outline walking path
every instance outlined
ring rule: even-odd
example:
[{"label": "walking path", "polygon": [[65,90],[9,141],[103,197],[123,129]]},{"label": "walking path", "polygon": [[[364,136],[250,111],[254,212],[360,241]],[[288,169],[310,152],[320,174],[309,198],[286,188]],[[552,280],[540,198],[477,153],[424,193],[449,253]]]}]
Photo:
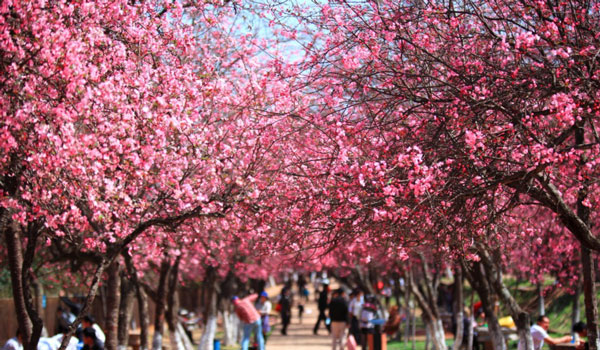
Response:
[{"label": "walking path", "polygon": [[[304,302],[305,310],[301,325],[298,316],[298,306],[299,297],[295,294],[292,319],[287,331],[287,336],[281,335],[281,326],[279,318],[276,325],[272,327],[273,331],[266,344],[266,350],[299,350],[303,349],[314,350],[327,350],[331,349],[331,339],[322,321],[318,335],[313,335],[313,328],[316,322],[318,315],[318,310],[315,298],[314,291],[310,288],[311,293],[308,302]],[[280,293],[281,287],[269,290],[271,296],[275,296]]]}]

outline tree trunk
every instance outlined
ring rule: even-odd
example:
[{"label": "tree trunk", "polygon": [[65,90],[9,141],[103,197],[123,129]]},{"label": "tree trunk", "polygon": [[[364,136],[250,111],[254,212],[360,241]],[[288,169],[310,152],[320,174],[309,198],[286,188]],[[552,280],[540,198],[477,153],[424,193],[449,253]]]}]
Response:
[{"label": "tree trunk", "polygon": [[140,350],[149,350],[148,342],[148,338],[149,334],[148,330],[150,322],[149,320],[148,309],[147,297],[142,287],[138,284],[136,287],[136,296],[138,304],[138,308],[140,328]]},{"label": "tree trunk", "polygon": [[444,332],[442,320],[439,319],[434,321],[423,318],[426,325],[426,333],[427,335],[426,340],[425,349],[428,349],[428,344],[431,344],[433,350],[447,349],[445,341],[445,332]]},{"label": "tree trunk", "polygon": [[198,350],[213,350],[213,344],[216,331],[217,311],[217,300],[218,288],[216,272],[213,268],[209,268],[206,274],[204,286],[205,290],[204,297],[205,304],[204,317],[205,323],[203,332],[199,344]]},{"label": "tree trunk", "polygon": [[445,331],[443,325],[442,319],[438,319],[436,322],[432,322],[431,325],[433,332],[430,333],[432,333],[432,337],[434,348],[435,349],[447,349],[447,346],[445,340]]},{"label": "tree trunk", "polygon": [[108,312],[107,309],[107,299],[106,286],[103,284],[99,286],[99,296],[101,301],[102,311],[101,319],[106,320]]},{"label": "tree trunk", "polygon": [[543,288],[541,283],[539,283],[537,284],[538,304],[538,313],[541,317],[541,315],[545,315],[545,299],[543,293]]},{"label": "tree trunk", "polygon": [[[44,311],[44,307],[43,303],[44,297],[44,291],[43,286],[38,282],[40,281],[36,280],[32,283],[35,295],[35,310],[40,318],[41,320],[43,317],[45,312]],[[46,327],[44,326],[41,333],[41,337],[48,337],[48,333]]]},{"label": "tree trunk", "polygon": [[[576,323],[580,321],[580,298],[581,294],[582,284],[580,280],[578,280],[575,288],[575,292],[573,296],[572,313],[571,317],[572,325],[572,326]],[[572,336],[575,337],[575,332],[572,332]]]},{"label": "tree trunk", "polygon": [[92,279],[91,285],[88,291],[88,293],[84,302],[84,305],[81,311],[73,323],[69,327],[68,331],[64,335],[61,341],[61,344],[58,350],[65,350],[71,338],[81,321],[84,315],[88,314],[97,293],[101,278],[104,272],[108,267],[111,261],[109,260],[104,260],[99,263],[97,268]]},{"label": "tree trunk", "polygon": [[407,278],[406,284],[404,292],[405,308],[406,319],[405,330],[405,337],[404,344],[405,348],[408,348],[408,341],[410,337],[412,312],[411,308],[412,302],[410,298],[411,297],[410,293],[410,289],[408,283],[409,283],[409,279]]},{"label": "tree trunk", "polygon": [[465,265],[463,265],[463,269],[473,289],[477,291],[482,303],[482,307],[485,314],[488,325],[488,329],[494,349],[499,350],[506,350],[506,343],[500,326],[499,325],[494,309],[494,301],[492,297],[490,282],[483,265],[481,262],[473,262],[469,268]]},{"label": "tree trunk", "polygon": [[236,282],[235,274],[229,273],[221,284],[218,300],[218,304],[223,317],[223,324],[224,332],[223,345],[233,345],[236,343],[237,335],[237,331],[239,327],[239,320],[233,311],[232,305],[229,299],[235,294]]},{"label": "tree trunk", "polygon": [[[140,350],[148,350],[148,339],[149,335],[148,331],[149,323],[147,297],[137,276],[137,273],[132,261],[131,257],[128,253],[124,253],[123,255],[126,268],[126,274],[123,275],[129,278],[124,278],[122,282],[127,283],[131,289],[131,297],[136,299],[138,304],[139,323],[140,331]],[[127,312],[128,315],[127,320],[127,327],[128,327],[133,313],[132,310]],[[126,299],[130,296],[122,296]],[[126,305],[130,305],[128,301]]]},{"label": "tree trunk", "polygon": [[[600,339],[598,339],[598,314],[596,298],[595,277],[595,260],[592,259],[591,252],[582,242],[581,257],[583,273],[583,285],[585,308],[588,331],[587,333],[589,350],[596,350],[600,349]],[[583,204],[588,195],[588,186],[585,184],[578,192],[577,205],[577,215],[586,226],[590,228],[590,209]],[[583,124],[578,122],[575,132],[575,142],[576,146],[582,146],[585,142],[585,130]],[[578,174],[580,168],[586,165],[587,157],[585,153],[581,153],[577,171]]]},{"label": "tree trunk", "polygon": [[193,344],[191,340],[186,333],[184,328],[181,322],[177,322],[177,331],[178,337],[180,340],[183,348],[187,350],[193,350],[194,348]]},{"label": "tree trunk", "polygon": [[22,272],[22,279],[26,310],[32,323],[32,332],[29,341],[29,345],[27,350],[36,350],[39,339],[43,329],[43,321],[39,313],[34,304],[34,299],[31,290],[31,286],[34,280],[34,276],[32,268],[37,247],[37,241],[43,226],[40,222],[29,222],[26,227],[27,243],[23,259]]},{"label": "tree trunk", "polygon": [[168,287],[167,304],[166,319],[169,329],[170,335],[171,349],[181,350],[185,350],[185,347],[180,332],[179,334],[178,320],[179,300],[177,291],[178,283],[178,270],[180,262],[180,257],[177,258],[171,269],[168,280]]},{"label": "tree trunk", "polygon": [[237,335],[237,330],[239,326],[237,320],[238,322],[238,317],[234,313],[227,309],[222,311],[224,333],[223,346],[231,346],[236,343]]},{"label": "tree trunk", "polygon": [[454,315],[456,327],[453,348],[453,350],[459,350],[461,347],[463,342],[464,326],[463,328],[464,323],[463,320],[464,316],[463,312],[464,306],[463,287],[463,283],[462,268],[458,266],[454,275],[455,278],[454,283]]},{"label": "tree trunk", "polygon": [[530,331],[530,315],[520,307],[512,295],[508,287],[504,284],[501,269],[495,262],[485,247],[481,246],[479,248],[479,254],[482,260],[481,261],[487,278],[492,287],[500,297],[504,303],[508,308],[511,315],[516,324],[519,337],[519,341],[524,349],[533,350],[533,343]]},{"label": "tree trunk", "polygon": [[475,318],[471,310],[470,314],[469,315],[469,326],[466,332],[467,347],[465,348],[468,350],[472,350],[473,348],[474,333],[473,333],[475,322]]},{"label": "tree trunk", "polygon": [[120,298],[121,300],[120,285],[121,280],[120,275],[120,265],[118,257],[110,265],[107,270],[108,279],[107,280],[107,315],[105,327],[104,329],[106,334],[105,349],[108,350],[118,350],[118,337],[119,315]]},{"label": "tree trunk", "polygon": [[412,293],[420,307],[423,313],[423,319],[429,332],[434,350],[446,350],[445,335],[437,304],[437,290],[439,279],[439,275],[432,276],[424,256],[420,256],[422,262],[423,278],[419,279],[421,283],[417,284],[411,274],[411,279],[410,284]]},{"label": "tree trunk", "polygon": [[134,303],[135,287],[134,283],[130,281],[126,273],[122,273],[121,276],[121,296],[118,319],[118,344],[119,350],[125,350],[128,344],[129,332],[129,326],[131,322],[132,314]]},{"label": "tree trunk", "polygon": [[161,267],[159,280],[159,284],[157,292],[156,308],[154,324],[155,328],[153,339],[152,348],[154,350],[162,350],[162,343],[163,339],[164,317],[167,292],[167,279],[170,269],[170,262],[166,259],[164,259],[161,264]]},{"label": "tree trunk", "polygon": [[[29,343],[32,333],[33,326],[29,317],[25,303],[25,294],[23,282],[23,252],[19,232],[17,225],[10,220],[7,214],[3,213],[0,225],[3,228],[11,279],[13,298],[18,324],[22,334],[23,346],[24,350],[30,350]],[[37,343],[32,345],[38,346]],[[2,209],[3,212],[6,210]]]},{"label": "tree trunk", "polygon": [[[394,274],[393,277],[394,282],[393,289],[393,296],[397,306],[398,306],[399,313],[402,309],[402,290],[400,284],[400,277],[398,274]],[[401,332],[396,333],[401,335]]]},{"label": "tree trunk", "polygon": [[600,343],[598,337],[598,322],[597,324],[598,314],[596,298],[595,277],[594,261],[592,258],[590,250],[582,245],[581,254],[582,258],[583,280],[583,286],[585,305],[585,310],[588,330],[587,334],[589,346],[589,350],[596,350],[600,349]]},{"label": "tree trunk", "polygon": [[206,321],[202,335],[199,343],[198,350],[213,350],[214,346],[214,338],[216,333],[217,325],[217,319],[216,315],[210,315]]}]

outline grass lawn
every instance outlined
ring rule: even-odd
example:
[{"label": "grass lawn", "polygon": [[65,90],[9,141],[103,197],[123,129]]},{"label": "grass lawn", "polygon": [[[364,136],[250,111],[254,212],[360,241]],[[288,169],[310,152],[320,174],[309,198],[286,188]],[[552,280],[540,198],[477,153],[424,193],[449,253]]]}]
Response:
[{"label": "grass lawn", "polygon": [[[387,344],[387,349],[390,350],[412,350],[412,341],[409,340],[409,341],[405,343],[404,341],[388,341]],[[425,348],[425,341],[423,340],[418,340],[416,341],[415,342],[415,350],[424,350]],[[449,348],[452,344],[452,340],[446,340],[446,343]],[[430,348],[431,350],[431,346],[430,344]]]}]

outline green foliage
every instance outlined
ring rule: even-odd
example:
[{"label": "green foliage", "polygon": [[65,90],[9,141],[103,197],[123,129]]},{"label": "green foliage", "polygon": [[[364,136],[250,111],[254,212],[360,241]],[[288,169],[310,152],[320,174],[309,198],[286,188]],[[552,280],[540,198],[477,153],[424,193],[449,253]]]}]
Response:
[{"label": "green foliage", "polygon": [[5,267],[0,269],[0,298],[11,298],[12,296],[12,287],[9,269]]}]

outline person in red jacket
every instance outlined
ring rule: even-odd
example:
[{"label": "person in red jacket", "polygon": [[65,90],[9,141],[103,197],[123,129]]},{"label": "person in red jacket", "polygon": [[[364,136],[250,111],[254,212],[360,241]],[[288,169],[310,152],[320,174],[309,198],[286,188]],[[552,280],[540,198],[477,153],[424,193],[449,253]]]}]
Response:
[{"label": "person in red jacket", "polygon": [[258,296],[257,294],[252,294],[240,300],[236,295],[232,299],[238,318],[244,323],[243,331],[242,350],[248,350],[251,333],[254,331],[258,342],[259,350],[264,350],[264,340],[262,332],[262,327],[260,315],[254,306],[254,304]]}]

